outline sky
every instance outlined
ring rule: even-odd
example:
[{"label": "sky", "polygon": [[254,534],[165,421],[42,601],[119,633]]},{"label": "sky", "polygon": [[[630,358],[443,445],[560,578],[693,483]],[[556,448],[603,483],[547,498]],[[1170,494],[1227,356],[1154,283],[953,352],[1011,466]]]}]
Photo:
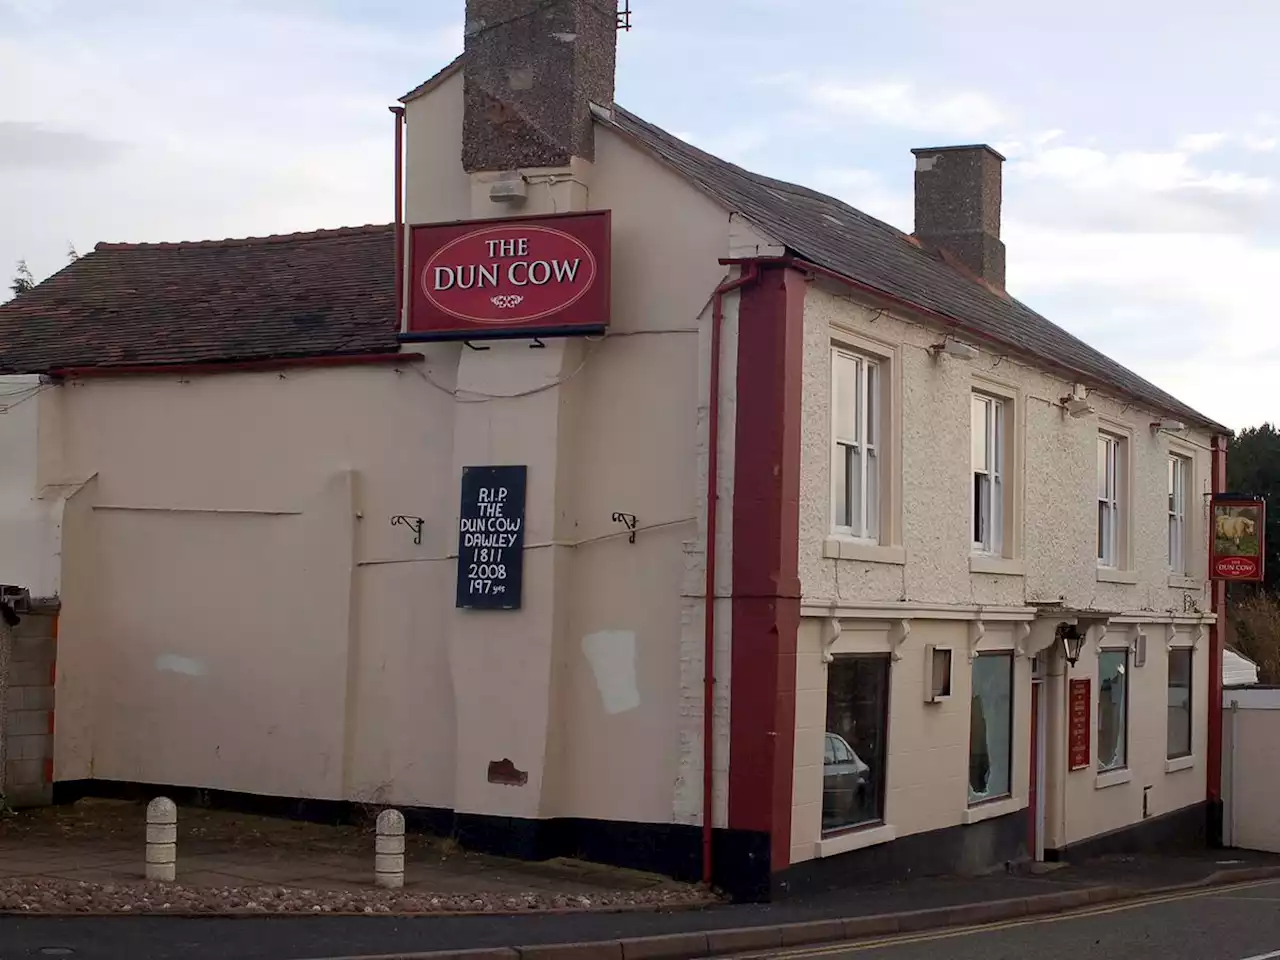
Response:
[{"label": "sky", "polygon": [[[617,102],[709,151],[763,173],[824,190],[906,231],[912,230],[912,148],[986,141],[1006,155],[1003,234],[1008,250],[1008,290],[1040,312],[1204,413],[1236,429],[1280,418],[1280,90],[1280,2],[1253,0],[1207,5],[1199,0],[1079,0],[1069,5],[1002,0],[631,0],[633,30],[620,36]],[[462,50],[463,0],[0,0],[0,277],[22,258],[40,280],[98,241],[197,240],[391,221],[393,120],[386,108]]]}]

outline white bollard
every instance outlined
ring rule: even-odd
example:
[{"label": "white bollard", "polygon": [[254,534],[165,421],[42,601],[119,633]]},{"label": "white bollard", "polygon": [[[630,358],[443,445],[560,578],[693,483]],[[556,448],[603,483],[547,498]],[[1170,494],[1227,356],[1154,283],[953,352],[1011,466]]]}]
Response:
[{"label": "white bollard", "polygon": [[387,888],[401,888],[404,883],[405,821],[403,816],[398,810],[386,809],[378,815],[376,823],[375,854],[375,882],[377,886]]},{"label": "white bollard", "polygon": [[165,882],[175,882],[176,873],[177,808],[173,801],[164,797],[157,797],[148,804],[146,814],[146,836],[145,873],[146,879]]}]

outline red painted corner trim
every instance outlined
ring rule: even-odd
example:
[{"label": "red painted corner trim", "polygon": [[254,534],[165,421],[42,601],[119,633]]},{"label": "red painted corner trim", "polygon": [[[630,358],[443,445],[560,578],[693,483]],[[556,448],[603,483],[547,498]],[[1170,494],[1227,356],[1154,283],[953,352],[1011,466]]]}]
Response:
[{"label": "red painted corner trim", "polygon": [[[1211,610],[1216,615],[1209,631],[1209,662],[1207,666],[1209,683],[1207,711],[1208,721],[1206,752],[1206,800],[1211,804],[1222,798],[1222,736],[1223,714],[1223,683],[1222,673],[1223,637],[1225,626],[1226,582],[1219,580],[1211,580]],[[1211,493],[1218,494],[1226,491],[1226,437],[1214,435],[1211,439]]]},{"label": "red painted corner trim", "polygon": [[806,284],[804,274],[788,265],[763,265],[758,284],[743,290],[739,304],[737,384],[750,384],[750,389],[736,389],[735,471],[734,476],[731,687],[729,797],[729,827],[770,834],[771,870],[776,873],[789,865],[794,756],[796,648],[800,617],[800,588],[798,572],[801,411],[803,392],[803,315]]},{"label": "red painted corner trim", "polygon": [[395,365],[422,362],[425,357],[415,352],[390,352],[370,354],[342,354],[226,362],[112,365],[67,367],[50,370],[49,375],[56,378],[73,379],[172,374],[176,373],[209,375],[221,373],[248,372],[293,368],[376,365]]}]

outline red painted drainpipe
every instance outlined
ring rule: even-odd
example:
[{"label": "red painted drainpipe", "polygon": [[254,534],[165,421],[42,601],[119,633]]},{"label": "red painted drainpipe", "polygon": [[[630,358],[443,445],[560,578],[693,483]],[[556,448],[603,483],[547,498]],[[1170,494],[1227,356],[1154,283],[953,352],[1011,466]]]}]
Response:
[{"label": "red painted drainpipe", "polygon": [[[1208,724],[1206,755],[1206,800],[1218,837],[1209,837],[1221,841],[1222,761],[1223,692],[1222,659],[1226,606],[1226,583],[1219,580],[1211,580],[1211,605],[1215,618],[1209,633],[1209,681]],[[1215,495],[1226,491],[1226,436],[1214,435],[1211,441],[1211,490]]]},{"label": "red painted drainpipe", "polygon": [[723,282],[714,292],[710,352],[707,507],[704,618],[704,678],[702,847],[703,883],[710,884],[712,880],[712,851],[714,800],[714,736],[715,650],[716,552],[718,497],[719,390],[721,355],[721,331],[723,320],[723,296],[755,281],[759,274],[759,264],[748,260],[738,278]]},{"label": "red painted drainpipe", "polygon": [[397,320],[402,330],[404,325],[403,305],[404,293],[404,237],[403,198],[403,138],[405,110],[403,106],[393,106],[388,108],[395,117],[394,203],[395,299]]}]

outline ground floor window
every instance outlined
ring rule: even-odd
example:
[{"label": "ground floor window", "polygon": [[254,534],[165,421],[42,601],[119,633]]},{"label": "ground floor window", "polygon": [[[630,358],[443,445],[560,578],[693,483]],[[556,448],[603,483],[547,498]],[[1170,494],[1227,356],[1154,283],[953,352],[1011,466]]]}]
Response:
[{"label": "ground floor window", "polygon": [[1127,693],[1128,649],[1120,650],[1104,650],[1099,655],[1099,683],[1097,708],[1098,750],[1098,769],[1104,771],[1118,769],[1127,766],[1127,735],[1128,701]]},{"label": "ground floor window", "polygon": [[969,761],[969,803],[974,804],[1010,795],[1011,789],[1013,658],[1012,653],[981,654],[974,659],[972,669],[971,718]]},{"label": "ground floor window", "polygon": [[1174,759],[1189,756],[1192,752],[1192,648],[1180,648],[1168,652],[1168,682],[1167,689],[1168,703],[1167,758]]},{"label": "ground floor window", "polygon": [[884,816],[890,662],[889,655],[836,656],[828,667],[822,822],[823,832],[836,831],[882,821]]}]

